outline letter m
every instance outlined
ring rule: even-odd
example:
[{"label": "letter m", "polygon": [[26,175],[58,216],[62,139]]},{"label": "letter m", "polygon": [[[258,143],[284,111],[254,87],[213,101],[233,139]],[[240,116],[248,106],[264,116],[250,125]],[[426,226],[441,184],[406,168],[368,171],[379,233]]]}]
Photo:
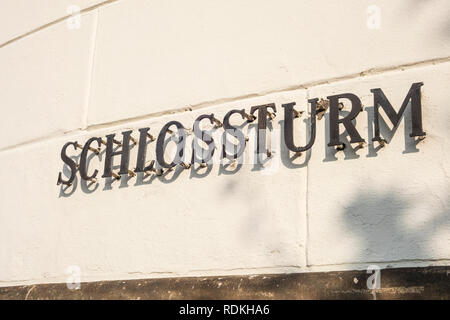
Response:
[{"label": "letter m", "polygon": [[399,123],[408,104],[411,100],[412,128],[412,132],[409,137],[424,136],[427,134],[423,131],[422,124],[421,99],[421,86],[423,86],[423,82],[413,83],[398,112],[396,112],[383,92],[380,88],[370,89],[374,96],[374,137],[371,141],[381,141],[379,123],[379,107],[382,107],[395,128]]}]

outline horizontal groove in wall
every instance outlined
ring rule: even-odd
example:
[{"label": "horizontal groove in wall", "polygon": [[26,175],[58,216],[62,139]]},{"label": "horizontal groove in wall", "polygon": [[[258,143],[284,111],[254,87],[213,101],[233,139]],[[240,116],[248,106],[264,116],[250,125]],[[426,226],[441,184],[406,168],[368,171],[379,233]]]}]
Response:
[{"label": "horizontal groove in wall", "polygon": [[191,111],[226,103],[243,100],[251,98],[303,89],[307,90],[312,87],[320,85],[333,83],[341,81],[354,79],[367,76],[374,75],[386,72],[410,69],[411,68],[450,62],[450,57],[446,57],[442,58],[438,58],[417,62],[395,66],[369,69],[361,72],[347,75],[319,80],[279,89],[262,91],[258,93],[253,93],[235,97],[215,99],[217,100],[206,101],[191,105],[187,107],[167,110],[165,111],[143,115],[115,121],[89,125],[86,130],[92,130],[100,128],[128,123],[171,114]]},{"label": "horizontal groove in wall", "polygon": [[327,84],[336,83],[342,81],[349,80],[389,72],[403,70],[437,64],[450,62],[450,57],[438,58],[422,61],[394,66],[369,69],[361,72],[347,75],[320,80],[280,89],[263,91],[258,93],[254,93],[230,98],[222,98],[191,105],[186,107],[168,110],[114,121],[89,125],[85,128],[79,128],[62,133],[57,133],[53,135],[34,139],[0,149],[0,152],[13,149],[30,144],[40,142],[46,141],[52,138],[58,138],[68,134],[80,132],[86,132],[98,129],[121,125],[158,117],[193,111],[225,103],[233,102],[255,97],[259,97],[267,95],[304,89],[306,90],[312,87]]},{"label": "horizontal groove in wall", "polygon": [[[48,23],[31,30],[23,34],[13,38],[1,44],[0,43],[0,48],[2,48],[11,44],[26,37],[43,30],[61,22],[71,17],[71,15],[67,15],[52,21]],[[119,0],[107,0],[105,1],[97,4],[80,10],[81,14],[89,12],[103,6],[116,2],[121,1]]]}]

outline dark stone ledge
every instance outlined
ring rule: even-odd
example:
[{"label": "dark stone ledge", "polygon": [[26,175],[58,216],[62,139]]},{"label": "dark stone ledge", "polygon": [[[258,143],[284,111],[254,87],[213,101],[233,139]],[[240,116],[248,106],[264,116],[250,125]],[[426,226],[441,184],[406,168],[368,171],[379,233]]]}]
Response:
[{"label": "dark stone ledge", "polygon": [[407,268],[381,269],[381,288],[375,291],[367,289],[366,281],[370,275],[365,270],[351,271],[261,275],[243,276],[202,277],[168,278],[93,282],[81,283],[81,290],[69,290],[65,283],[4,287],[0,287],[0,299],[375,299],[450,299],[450,266],[442,267]]}]

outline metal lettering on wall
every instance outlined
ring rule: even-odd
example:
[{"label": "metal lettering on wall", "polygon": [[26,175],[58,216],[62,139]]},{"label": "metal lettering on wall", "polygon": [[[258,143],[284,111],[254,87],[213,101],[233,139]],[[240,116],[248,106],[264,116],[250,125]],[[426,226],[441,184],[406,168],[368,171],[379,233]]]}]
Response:
[{"label": "metal lettering on wall", "polygon": [[[136,133],[132,130],[124,131],[120,140],[113,134],[109,134],[104,137],[92,137],[82,145],[75,141],[67,142],[61,149],[61,159],[71,172],[64,177],[59,171],[57,184],[72,185],[77,173],[83,180],[96,183],[100,171],[96,169],[90,174],[88,158],[91,152],[99,156],[103,145],[105,149],[104,162],[102,178],[111,178],[119,180],[124,174],[133,177],[141,173],[146,176],[154,174],[160,176],[178,166],[184,169],[188,169],[197,164],[201,169],[213,165],[212,161],[217,145],[210,132],[200,129],[200,122],[210,123],[216,130],[223,127],[220,158],[235,161],[241,157],[245,150],[249,139],[243,134],[242,127],[249,123],[256,121],[257,127],[256,146],[258,159],[263,156],[270,160],[273,151],[267,148],[267,133],[270,129],[272,121],[276,118],[277,106],[273,103],[250,107],[250,114],[244,109],[234,109],[227,112],[222,121],[211,114],[202,114],[194,122],[191,130],[178,121],[171,121],[164,125],[156,138],[147,127],[138,129]],[[344,150],[346,145],[341,139],[339,131],[341,124],[350,138],[349,144],[356,144],[358,148],[363,148],[366,142],[357,130],[354,121],[362,110],[361,100],[351,92],[329,96],[325,100],[316,98],[307,100],[311,110],[310,114],[308,142],[303,146],[297,146],[294,142],[294,120],[303,117],[303,112],[295,110],[296,102],[287,103],[280,106],[284,109],[284,141],[286,148],[298,156],[313,147],[316,137],[316,118],[320,121],[328,109],[329,141],[326,142],[328,147],[334,147],[338,151]],[[426,134],[422,127],[421,90],[423,82],[412,84],[398,112],[393,107],[380,88],[370,90],[374,98],[373,118],[374,134],[372,141],[378,143],[380,148],[385,147],[387,141],[380,135],[379,110],[381,106],[394,128],[399,124],[408,105],[411,104],[411,136],[423,140]],[[171,161],[167,161],[165,155],[168,135],[176,145],[176,151]],[[193,148],[191,161],[184,161],[188,135],[193,135]],[[156,141],[156,159],[147,160],[147,144]],[[130,169],[130,148],[138,147],[135,168]],[[343,106],[342,101],[350,101],[350,112],[344,117],[339,117]],[[79,155],[79,164],[68,154],[68,147],[81,151]],[[115,173],[113,169],[114,156],[120,157],[120,170]],[[231,117],[241,118],[244,122],[241,126],[231,125]]]}]

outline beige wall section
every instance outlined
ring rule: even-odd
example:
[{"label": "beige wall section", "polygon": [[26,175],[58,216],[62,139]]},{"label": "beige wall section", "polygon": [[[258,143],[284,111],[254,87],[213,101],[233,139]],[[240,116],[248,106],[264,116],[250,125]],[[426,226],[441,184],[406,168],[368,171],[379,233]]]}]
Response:
[{"label": "beige wall section", "polygon": [[[450,111],[447,105],[449,97],[447,89],[450,79],[450,62],[441,64],[389,72],[373,76],[343,81],[314,87],[309,90],[309,96],[319,97],[346,92],[352,92],[360,97],[366,110],[357,117],[357,128],[364,139],[371,142],[373,135],[373,98],[370,88],[381,88],[395,108],[399,108],[413,82],[422,82],[423,125],[428,137],[418,144],[410,137],[411,127],[409,108],[405,116],[407,123],[403,121],[396,130],[390,132],[392,126],[386,116],[386,125],[381,125],[382,134],[390,141],[388,147],[378,150],[378,144],[369,144],[368,148],[353,151],[349,148],[337,153],[331,148],[326,147],[325,141],[329,141],[328,132],[328,116],[319,122],[316,146],[312,150],[309,164],[308,189],[309,240],[308,263],[314,265],[371,261],[421,260],[448,259],[450,252],[450,153]],[[339,243],[339,250],[329,250],[330,243]],[[347,137],[342,140],[349,142]]]},{"label": "beige wall section", "polygon": [[[366,28],[367,6],[373,2],[354,0],[339,4],[328,1],[245,2],[199,1],[195,4],[165,1],[122,0],[97,7],[81,15],[81,29],[69,30],[65,19],[0,47],[0,101],[5,114],[1,123],[0,172],[3,182],[0,187],[0,286],[66,281],[68,265],[80,266],[83,281],[174,276],[211,275],[363,269],[374,262],[381,267],[400,266],[448,265],[450,261],[449,146],[448,84],[450,79],[448,16],[450,7],[447,1],[375,1],[381,10],[381,29],[373,30]],[[178,120],[190,128],[197,115],[214,112],[221,119],[227,110],[274,102],[278,109],[273,131],[280,132],[283,118],[281,103],[296,101],[299,107],[306,110],[306,99],[351,91],[361,97],[366,110],[356,119],[361,135],[369,142],[371,131],[367,112],[373,109],[370,88],[381,87],[397,109],[412,82],[423,81],[423,118],[428,137],[415,148],[401,124],[387,147],[376,152],[371,142],[364,150],[334,154],[326,145],[326,117],[319,121],[316,141],[312,151],[292,161],[283,144],[264,170],[245,163],[238,172],[229,175],[216,163],[206,177],[198,177],[190,170],[175,171],[161,178],[131,178],[113,182],[100,178],[97,185],[88,185],[78,178],[72,188],[56,186],[57,173],[64,168],[59,153],[66,141],[85,142],[89,137],[149,126],[154,136],[168,120]],[[65,5],[59,10],[44,0],[41,7],[34,3],[33,21],[26,21],[18,3],[7,7],[16,18],[1,19],[6,41],[65,16]],[[93,156],[90,168],[102,170],[103,161]],[[252,125],[246,157],[252,157]],[[295,127],[299,136],[305,137],[305,125]],[[154,158],[155,142],[149,145],[149,159]],[[136,148],[132,149],[131,168],[135,163]],[[274,149],[281,137],[274,138]]]},{"label": "beige wall section", "polygon": [[8,45],[0,49],[0,67],[2,71],[0,75],[1,94],[0,102],[8,116],[0,127],[0,134],[5,137],[0,143],[0,149],[12,148],[25,143],[62,134],[67,132],[86,127],[86,118],[94,45],[94,30],[96,26],[97,13],[95,11],[81,15],[82,23],[79,30],[68,30],[65,20]]},{"label": "beige wall section", "polygon": [[449,56],[450,48],[448,21],[450,14],[450,4],[445,0],[426,4],[419,1],[376,1],[381,9],[381,30],[369,30],[366,25],[366,10],[372,1],[274,1],[212,1],[206,0],[190,2],[131,0],[117,3],[100,10],[98,36],[94,68],[92,97],[88,120],[90,125],[150,114],[165,110],[200,105],[205,102],[300,86],[316,81],[358,73],[363,71]]},{"label": "beige wall section", "polygon": [[43,27],[70,15],[74,10],[72,9],[89,10],[95,6],[105,2],[118,1],[116,0],[28,0],[2,0],[0,3],[0,19],[2,27],[0,30],[0,46],[15,39],[25,36]]},{"label": "beige wall section", "polygon": [[[202,113],[213,113],[221,119],[229,108],[228,104],[173,116],[166,116],[64,137],[51,142],[38,143],[0,153],[2,166],[0,173],[2,177],[18,174],[8,187],[2,187],[1,192],[26,197],[22,199],[6,196],[0,207],[2,221],[6,221],[2,236],[7,246],[2,246],[2,276],[10,281],[26,279],[52,281],[65,279],[60,277],[69,265],[81,266],[84,280],[171,275],[206,274],[216,271],[228,273],[233,270],[239,273],[264,269],[275,271],[304,267],[306,224],[306,170],[293,170],[274,160],[264,173],[248,164],[244,164],[237,174],[228,173],[234,168],[222,168],[216,163],[209,174],[199,177],[188,170],[178,170],[163,177],[123,179],[119,182],[101,179],[100,184],[90,185],[77,179],[73,187],[61,188],[55,185],[57,172],[62,168],[59,154],[61,146],[68,139],[83,143],[91,136],[103,136],[110,133],[150,126],[153,134],[174,117],[188,126]],[[235,102],[234,107],[241,108],[264,103],[267,99],[279,103],[305,100],[305,92],[301,90],[287,95],[281,94]],[[149,145],[149,159],[154,156],[155,141]],[[91,167],[100,169],[98,158],[93,156]],[[133,168],[137,147],[133,147],[131,156]],[[76,156],[79,152],[70,152]]]}]

